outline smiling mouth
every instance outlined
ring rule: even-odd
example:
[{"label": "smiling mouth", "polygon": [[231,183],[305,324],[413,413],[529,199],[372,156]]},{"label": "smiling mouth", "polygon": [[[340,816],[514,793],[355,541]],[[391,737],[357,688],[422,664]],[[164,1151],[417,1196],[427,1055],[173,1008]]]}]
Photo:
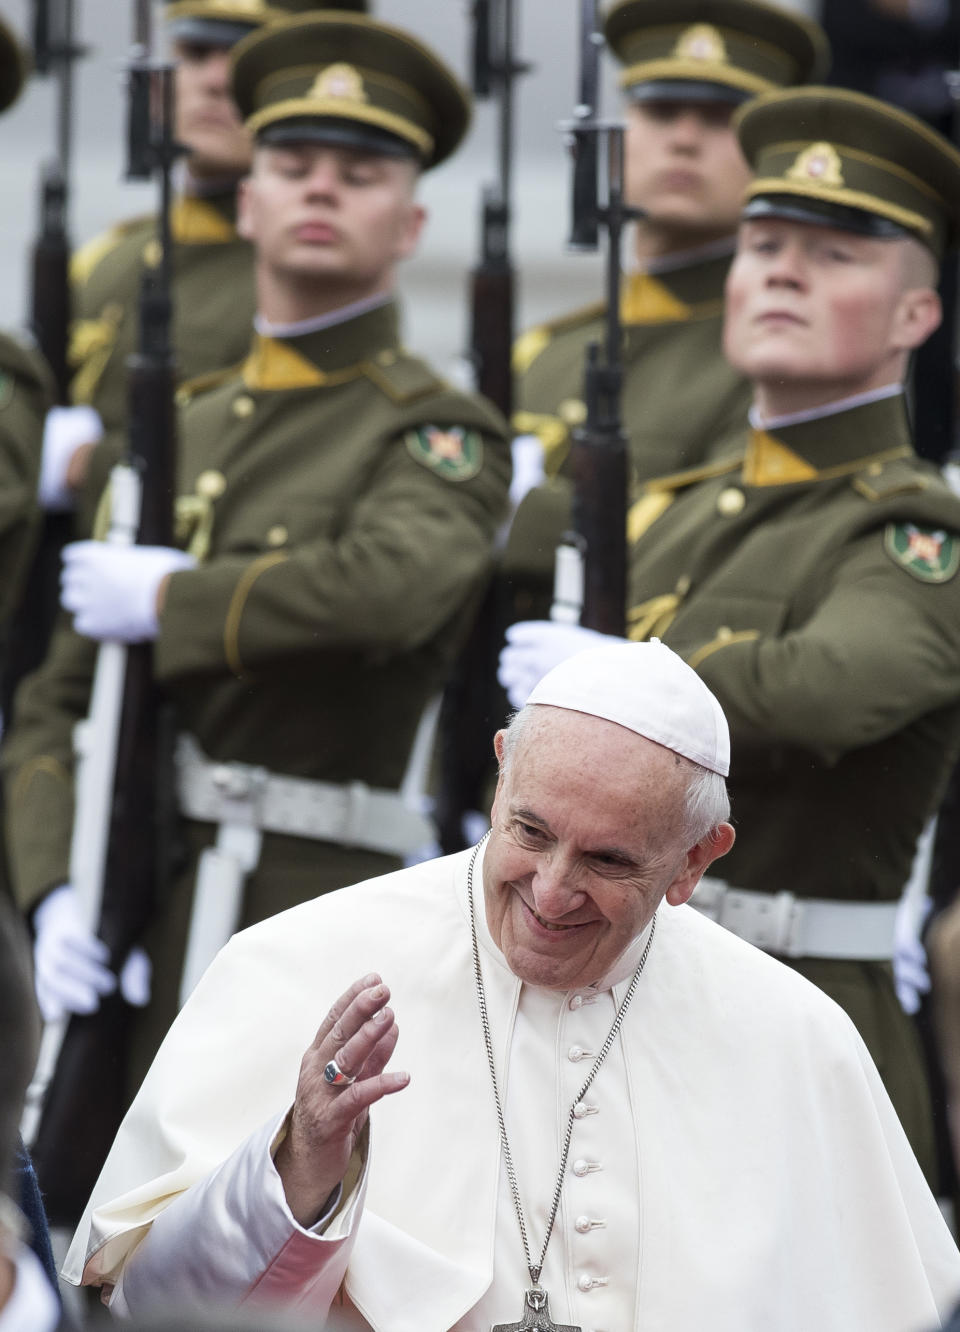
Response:
[{"label": "smiling mouth", "polygon": [[564,924],[547,921],[525,902],[521,900],[523,905],[537,923],[543,928],[551,932],[562,932],[577,929],[581,927],[581,923]]}]

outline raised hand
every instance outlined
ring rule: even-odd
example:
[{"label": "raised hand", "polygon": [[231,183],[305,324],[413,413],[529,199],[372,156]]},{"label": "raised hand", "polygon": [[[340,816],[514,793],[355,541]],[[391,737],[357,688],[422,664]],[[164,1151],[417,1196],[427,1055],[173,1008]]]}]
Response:
[{"label": "raised hand", "polygon": [[[409,1073],[384,1071],[397,1043],[399,1031],[392,1011],[387,1006],[389,991],[377,974],[371,974],[355,982],[334,1004],[302,1059],[296,1096],[287,1133],[276,1154],[275,1162],[290,1210],[300,1225],[313,1226],[330,1194],[343,1177],[371,1105],[408,1085]],[[323,1073],[333,1060],[347,1078],[335,1085]]]}]

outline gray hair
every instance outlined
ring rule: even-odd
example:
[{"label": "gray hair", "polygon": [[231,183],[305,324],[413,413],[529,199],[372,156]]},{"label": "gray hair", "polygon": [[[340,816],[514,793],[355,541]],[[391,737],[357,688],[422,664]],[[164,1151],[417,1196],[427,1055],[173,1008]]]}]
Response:
[{"label": "gray hair", "polygon": [[[708,836],[713,838],[718,825],[729,820],[730,804],[724,777],[680,755],[675,755],[677,763],[687,768],[690,774],[685,797],[684,822],[684,837],[691,847]],[[521,740],[535,717],[538,705],[525,706],[511,715],[504,730],[503,752],[500,768],[501,774],[505,774]]]}]

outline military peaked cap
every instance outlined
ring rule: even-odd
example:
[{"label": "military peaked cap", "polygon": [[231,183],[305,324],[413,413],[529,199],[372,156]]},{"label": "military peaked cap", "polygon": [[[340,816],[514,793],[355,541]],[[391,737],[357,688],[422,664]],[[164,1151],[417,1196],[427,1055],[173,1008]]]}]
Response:
[{"label": "military peaked cap", "polygon": [[759,0],[620,0],[606,14],[604,31],[607,43],[624,68],[619,82],[632,100],[722,101],[737,103],[769,89],[809,82],[824,75],[830,58],[826,36],[815,22]]},{"label": "military peaked cap", "polygon": [[24,83],[27,71],[27,58],[13,31],[0,19],[0,111],[7,109],[16,101]]},{"label": "military peaked cap", "polygon": [[[317,0],[166,0],[165,13],[172,38],[207,45],[230,47],[253,31],[265,24],[295,13],[317,8]],[[366,11],[366,0],[326,0],[323,8]]]},{"label": "military peaked cap", "polygon": [[855,92],[833,88],[806,88],[773,93],[756,99],[737,113],[736,127],[743,151],[755,174],[748,192],[744,216],[781,216],[875,236],[911,235],[927,244],[938,257],[957,239],[960,220],[960,154],[945,138],[918,119],[896,107]]},{"label": "military peaked cap", "polygon": [[323,11],[285,19],[247,37],[233,52],[233,93],[249,128],[262,143],[312,140],[345,145],[388,155],[414,157],[424,168],[434,166],[454,152],[465,132],[470,118],[470,96],[450,70],[430,50],[406,32],[364,16]]}]

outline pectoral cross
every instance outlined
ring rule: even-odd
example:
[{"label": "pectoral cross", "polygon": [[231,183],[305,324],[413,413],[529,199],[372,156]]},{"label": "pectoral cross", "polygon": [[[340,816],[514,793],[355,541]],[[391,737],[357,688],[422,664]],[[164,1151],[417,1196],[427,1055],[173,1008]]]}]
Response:
[{"label": "pectoral cross", "polygon": [[526,1292],[523,1316],[519,1323],[495,1325],[490,1332],[581,1332],[581,1328],[571,1325],[557,1325],[550,1319],[547,1293],[536,1286]]}]

